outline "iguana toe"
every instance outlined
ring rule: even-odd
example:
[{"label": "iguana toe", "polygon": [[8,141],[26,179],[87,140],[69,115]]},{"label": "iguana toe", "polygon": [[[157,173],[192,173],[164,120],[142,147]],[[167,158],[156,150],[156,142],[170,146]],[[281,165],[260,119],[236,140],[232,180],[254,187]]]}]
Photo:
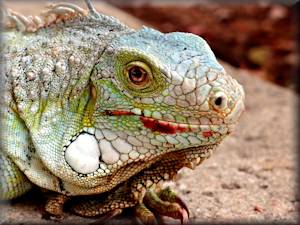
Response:
[{"label": "iguana toe", "polygon": [[63,213],[63,209],[66,202],[70,197],[62,194],[56,193],[51,193],[51,194],[48,198],[46,203],[45,208],[46,213],[50,214],[52,216],[58,217],[58,218],[62,217]]},{"label": "iguana toe", "polygon": [[157,225],[158,223],[156,218],[153,212],[146,207],[143,203],[139,203],[141,204],[137,204],[134,208],[133,206],[134,211],[134,215],[138,223],[138,224],[147,225]]},{"label": "iguana toe", "polygon": [[169,187],[167,187],[159,192],[158,191],[158,196],[161,200],[170,202],[174,203],[178,203],[187,213],[187,214],[189,218],[189,211],[187,206],[185,202]]},{"label": "iguana toe", "polygon": [[189,214],[188,210],[185,203],[169,188],[167,188],[157,193],[153,190],[152,189],[148,190],[144,198],[144,204],[155,214],[159,216],[165,216],[170,217],[174,219],[179,219],[181,220],[181,224],[186,224],[188,220]]}]

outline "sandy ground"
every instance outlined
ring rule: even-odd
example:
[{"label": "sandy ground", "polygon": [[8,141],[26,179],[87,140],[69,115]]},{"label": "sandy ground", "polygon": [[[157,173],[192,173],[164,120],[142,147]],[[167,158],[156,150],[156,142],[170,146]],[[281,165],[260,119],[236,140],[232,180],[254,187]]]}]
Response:
[{"label": "sandy ground", "polygon": [[[221,144],[213,156],[194,170],[183,169],[180,173],[176,182],[171,184],[188,205],[190,210],[192,222],[212,222],[216,223],[223,222],[263,222],[297,223],[299,208],[299,199],[296,195],[297,148],[296,121],[296,102],[299,98],[293,92],[255,78],[245,71],[236,69],[224,63],[225,69],[231,74],[244,86],[246,94],[246,111],[242,117],[236,131]],[[77,217],[66,213],[64,220],[56,221],[43,219],[42,212],[42,200],[37,192],[33,191],[22,198],[1,204],[0,224],[11,223],[36,223],[40,224],[57,223],[80,223],[85,224],[95,222],[96,220]]]}]

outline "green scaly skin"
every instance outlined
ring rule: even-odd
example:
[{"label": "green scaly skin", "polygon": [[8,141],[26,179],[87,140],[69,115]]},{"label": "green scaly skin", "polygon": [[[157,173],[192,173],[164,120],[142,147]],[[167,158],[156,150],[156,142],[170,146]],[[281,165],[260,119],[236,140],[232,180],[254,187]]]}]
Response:
[{"label": "green scaly skin", "polygon": [[[172,179],[180,168],[186,166],[192,168],[200,164],[233,129],[244,108],[244,92],[241,86],[227,74],[218,62],[207,44],[202,38],[191,34],[177,32],[164,34],[152,29],[146,28],[134,31],[113,18],[96,13],[92,10],[88,13],[74,5],[58,4],[47,12],[55,15],[57,9],[68,8],[74,11],[72,15],[66,14],[67,19],[42,27],[19,23],[9,17],[11,23],[24,30],[11,29],[4,32],[1,62],[4,67],[5,87],[1,110],[1,124],[4,128],[0,156],[0,199],[13,199],[23,194],[35,185],[59,194],[45,205],[48,212],[58,215],[62,213],[62,205],[73,195],[73,212],[85,216],[94,216],[106,213],[114,215],[124,208],[137,206],[137,214],[147,215],[151,212],[184,220],[187,210],[183,202],[175,195],[168,191],[160,190],[159,184],[163,181]],[[143,71],[145,80],[141,83],[133,81],[129,70],[133,67]]]}]

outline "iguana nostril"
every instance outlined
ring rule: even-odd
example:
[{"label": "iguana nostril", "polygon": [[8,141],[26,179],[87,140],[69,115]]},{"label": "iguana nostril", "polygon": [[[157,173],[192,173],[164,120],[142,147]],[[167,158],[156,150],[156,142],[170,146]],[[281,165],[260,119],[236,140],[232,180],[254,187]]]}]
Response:
[{"label": "iguana nostril", "polygon": [[228,100],[226,94],[222,92],[218,92],[216,93],[212,96],[212,97],[210,101],[211,101],[212,107],[216,110],[220,111],[221,109],[221,111],[225,110],[228,106],[227,103],[228,105]]}]

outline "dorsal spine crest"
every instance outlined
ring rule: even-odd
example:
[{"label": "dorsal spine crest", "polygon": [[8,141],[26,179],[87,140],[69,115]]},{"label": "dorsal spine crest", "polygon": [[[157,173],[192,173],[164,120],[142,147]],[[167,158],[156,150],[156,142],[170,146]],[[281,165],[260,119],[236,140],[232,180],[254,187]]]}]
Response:
[{"label": "dorsal spine crest", "polygon": [[40,15],[36,16],[25,16],[19,13],[9,9],[2,10],[3,20],[3,26],[5,30],[14,29],[21,32],[25,32],[32,33],[44,28],[48,27],[53,24],[57,24],[60,22],[70,21],[79,18],[87,18],[94,19],[100,21],[105,21],[111,24],[115,24],[122,25],[119,21],[108,16],[103,15],[98,13],[94,7],[89,0],[85,0],[88,10],[83,9],[77,5],[70,3],[66,3],[64,2],[55,4],[51,4],[47,6],[45,11],[43,11]]}]

